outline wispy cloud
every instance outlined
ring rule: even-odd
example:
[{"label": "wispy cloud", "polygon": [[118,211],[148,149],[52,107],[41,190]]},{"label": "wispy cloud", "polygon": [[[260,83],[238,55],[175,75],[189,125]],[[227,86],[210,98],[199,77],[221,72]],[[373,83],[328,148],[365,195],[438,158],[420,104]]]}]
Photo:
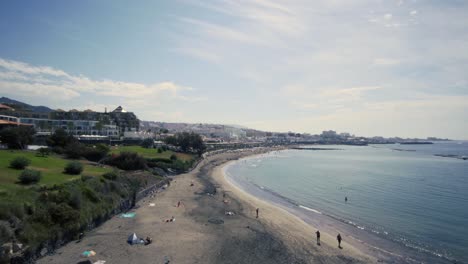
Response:
[{"label": "wispy cloud", "polygon": [[392,65],[396,65],[400,63],[400,61],[396,59],[388,58],[378,58],[374,59],[374,64],[377,65],[381,65],[385,66]]}]

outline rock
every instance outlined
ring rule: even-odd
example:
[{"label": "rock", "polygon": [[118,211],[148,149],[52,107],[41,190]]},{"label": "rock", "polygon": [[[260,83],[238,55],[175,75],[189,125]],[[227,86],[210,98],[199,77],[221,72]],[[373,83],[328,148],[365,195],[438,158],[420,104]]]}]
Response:
[{"label": "rock", "polygon": [[23,248],[23,244],[19,243],[13,243],[12,249],[13,247],[13,252],[15,253],[19,251]]},{"label": "rock", "polygon": [[46,255],[48,251],[46,247],[42,248],[42,250],[40,251],[40,255],[43,256],[45,256]]},{"label": "rock", "polygon": [[11,243],[4,243],[0,248],[0,258],[9,258],[13,252]]}]

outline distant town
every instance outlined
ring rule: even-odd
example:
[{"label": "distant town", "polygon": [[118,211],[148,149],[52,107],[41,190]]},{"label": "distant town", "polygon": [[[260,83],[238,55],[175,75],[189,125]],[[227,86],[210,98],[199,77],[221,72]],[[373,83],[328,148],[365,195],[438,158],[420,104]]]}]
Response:
[{"label": "distant town", "polygon": [[193,132],[201,135],[208,149],[214,149],[232,146],[252,146],[288,144],[333,144],[356,145],[381,144],[430,144],[434,141],[445,141],[450,140],[431,137],[425,139],[393,137],[387,138],[379,136],[371,137],[363,137],[344,132],[340,133],[332,130],[324,131],[320,134],[296,133],[291,131],[286,133],[262,131],[233,125],[174,123],[147,121],[142,121],[132,112],[119,105],[116,109],[104,109],[100,112],[89,109],[83,110],[72,109],[68,110],[60,109],[53,109],[43,106],[34,106],[8,98],[2,97],[0,101],[0,129],[13,126],[33,126],[36,132],[36,138],[40,141],[40,137],[47,137],[60,127],[84,143],[100,142],[118,144],[133,143],[149,138],[154,139],[156,144],[163,144],[165,138],[169,137],[179,132]]}]

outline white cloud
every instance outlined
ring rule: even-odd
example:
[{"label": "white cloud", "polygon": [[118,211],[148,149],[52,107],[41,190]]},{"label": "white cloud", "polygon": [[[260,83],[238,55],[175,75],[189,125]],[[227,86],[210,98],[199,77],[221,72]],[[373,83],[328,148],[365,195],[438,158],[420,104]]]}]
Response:
[{"label": "white cloud", "polygon": [[384,19],[388,20],[392,19],[393,15],[389,13],[384,15]]},{"label": "white cloud", "polygon": [[418,14],[418,11],[416,10],[414,10],[409,13],[411,14],[409,15],[414,16]]},{"label": "white cloud", "polygon": [[32,66],[28,64],[21,62],[17,61],[7,60],[0,58],[0,67],[3,68],[7,69],[12,72],[16,72],[20,73],[38,75],[42,74],[60,77],[64,76],[68,76],[65,72],[45,66]]},{"label": "white cloud", "polygon": [[44,66],[37,67],[26,63],[16,61],[0,59],[0,92],[3,94],[40,97],[57,101],[62,100],[70,100],[79,97],[83,94],[98,96],[109,96],[122,99],[131,100],[142,100],[146,101],[157,100],[179,100],[190,102],[203,100],[207,99],[203,97],[194,97],[182,94],[187,92],[194,91],[192,87],[184,86],[168,81],[150,84],[116,81],[107,79],[101,80],[94,80],[82,75],[72,75],[60,70]]}]

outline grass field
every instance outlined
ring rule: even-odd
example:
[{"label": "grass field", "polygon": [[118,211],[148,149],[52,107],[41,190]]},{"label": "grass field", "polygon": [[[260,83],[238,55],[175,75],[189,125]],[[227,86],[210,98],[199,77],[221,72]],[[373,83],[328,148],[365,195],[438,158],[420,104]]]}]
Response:
[{"label": "grass field", "polygon": [[162,151],[164,152],[158,154],[157,149],[149,148],[144,148],[140,146],[119,146],[115,147],[111,147],[111,153],[113,153],[117,154],[124,151],[129,152],[135,152],[142,156],[146,158],[164,158],[169,159],[172,154],[175,154],[179,160],[185,161],[189,161],[193,159],[195,157],[191,154],[181,153],[177,153],[169,150],[167,151]]},{"label": "grass field", "polygon": [[[41,157],[37,156],[35,151],[4,150],[0,150],[0,194],[7,192],[16,196],[21,195],[28,196],[28,186],[17,184],[18,177],[22,170],[13,169],[9,167],[10,161],[17,157],[23,156],[31,160],[31,164],[27,168],[41,171],[42,177],[38,184],[50,186],[56,184],[60,184],[80,177],[80,175],[68,175],[63,173],[64,168],[70,160],[64,159],[56,155],[52,155],[45,157]],[[83,160],[84,168],[82,175],[98,176],[104,173],[112,170],[110,167],[98,167],[91,165],[84,161]]]}]

